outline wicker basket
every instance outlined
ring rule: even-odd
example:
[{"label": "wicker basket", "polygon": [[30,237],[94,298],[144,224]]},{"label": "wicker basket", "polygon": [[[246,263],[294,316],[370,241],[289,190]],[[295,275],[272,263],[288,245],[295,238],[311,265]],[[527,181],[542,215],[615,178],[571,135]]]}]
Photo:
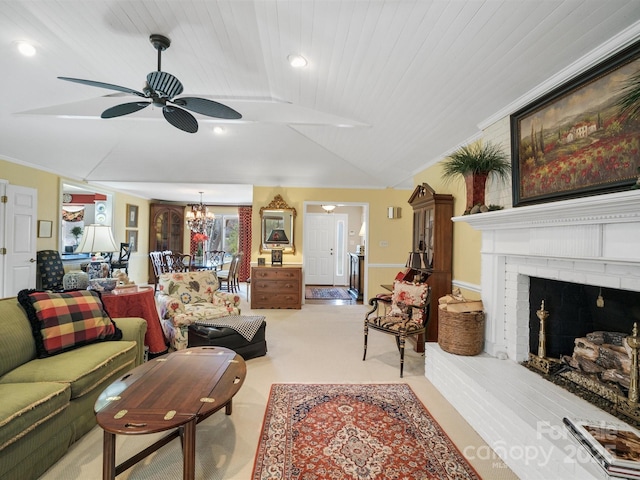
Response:
[{"label": "wicker basket", "polygon": [[446,310],[439,310],[438,343],[444,351],[455,354],[470,356],[479,354],[483,350],[485,317],[483,312],[466,312],[462,313],[450,312]]}]

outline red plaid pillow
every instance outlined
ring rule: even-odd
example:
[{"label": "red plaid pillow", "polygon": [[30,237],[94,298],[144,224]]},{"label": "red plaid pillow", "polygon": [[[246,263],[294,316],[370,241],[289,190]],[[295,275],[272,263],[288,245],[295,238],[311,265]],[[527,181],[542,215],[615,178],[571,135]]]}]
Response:
[{"label": "red plaid pillow", "polygon": [[122,333],[104,309],[99,293],[95,291],[80,290],[63,293],[56,293],[28,290],[22,290],[18,295],[18,300],[25,309],[32,326],[32,331],[35,339],[38,358],[42,358],[58,354],[91,343],[109,340],[118,340],[122,338]]}]

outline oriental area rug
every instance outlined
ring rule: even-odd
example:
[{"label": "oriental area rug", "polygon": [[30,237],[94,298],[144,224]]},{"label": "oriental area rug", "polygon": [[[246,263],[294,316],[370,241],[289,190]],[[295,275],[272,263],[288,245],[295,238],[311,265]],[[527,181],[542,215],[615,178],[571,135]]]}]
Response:
[{"label": "oriental area rug", "polygon": [[347,289],[340,287],[305,287],[305,299],[318,299],[320,300],[325,299],[353,300],[353,297],[348,293]]},{"label": "oriental area rug", "polygon": [[271,389],[257,451],[252,480],[280,479],[285,480],[376,480],[481,479],[429,413],[407,384],[274,384]]}]

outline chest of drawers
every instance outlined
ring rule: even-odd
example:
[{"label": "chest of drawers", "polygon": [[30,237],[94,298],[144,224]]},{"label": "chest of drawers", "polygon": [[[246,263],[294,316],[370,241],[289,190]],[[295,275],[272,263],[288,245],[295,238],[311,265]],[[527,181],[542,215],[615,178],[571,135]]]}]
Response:
[{"label": "chest of drawers", "polygon": [[260,266],[251,268],[251,309],[270,308],[279,308],[300,309],[302,297],[302,268],[297,266]]}]

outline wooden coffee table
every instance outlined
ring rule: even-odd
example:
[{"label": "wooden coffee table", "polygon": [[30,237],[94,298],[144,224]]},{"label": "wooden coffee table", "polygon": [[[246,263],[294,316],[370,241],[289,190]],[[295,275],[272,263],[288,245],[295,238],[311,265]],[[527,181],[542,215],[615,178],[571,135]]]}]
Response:
[{"label": "wooden coffee table", "polygon": [[[232,398],[243,384],[246,374],[245,361],[233,351],[222,347],[199,347],[179,351],[158,357],[135,368],[107,387],[97,400],[94,408],[98,424],[104,429],[103,458],[103,479],[112,479],[177,437],[182,437],[183,457],[183,478],[193,480],[195,475],[195,458],[196,424],[225,406],[227,415],[232,414]],[[171,432],[153,444],[116,467],[115,462],[115,435],[138,435],[169,431]]]}]

